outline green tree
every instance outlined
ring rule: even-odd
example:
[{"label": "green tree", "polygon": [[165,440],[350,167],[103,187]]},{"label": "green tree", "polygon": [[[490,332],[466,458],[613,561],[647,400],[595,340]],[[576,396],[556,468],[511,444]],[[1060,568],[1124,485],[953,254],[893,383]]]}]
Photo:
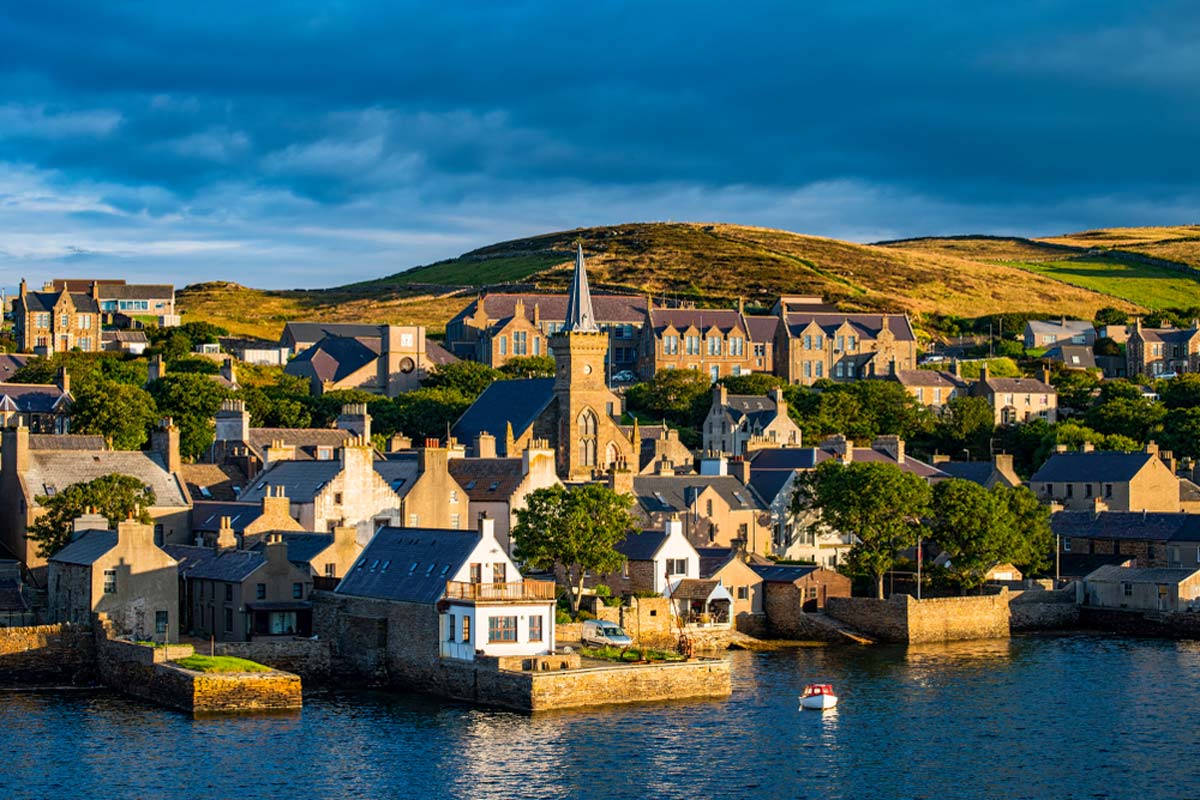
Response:
[{"label": "green tree", "polygon": [[1010,561],[1028,575],[1040,573],[1049,565],[1050,556],[1053,551],[1053,535],[1050,523],[1050,510],[1048,506],[1040,502],[1034,493],[1025,486],[1009,487],[998,484],[990,491],[1004,500],[1012,519],[1016,535],[1012,543],[1012,550],[1004,555],[1004,561]]},{"label": "green tree", "polygon": [[985,398],[964,396],[951,399],[944,407],[934,429],[934,439],[939,450],[957,457],[962,450],[968,450],[972,458],[979,459],[990,458],[990,440],[995,430],[995,412]]},{"label": "green tree", "polygon": [[28,538],[37,543],[39,555],[47,558],[54,555],[69,542],[73,531],[73,520],[92,510],[105,517],[112,528],[130,516],[147,525],[152,521],[147,509],[156,502],[155,492],[138,478],[121,474],[109,474],[84,483],[73,484],[52,496],[36,496],[36,502],[46,511],[28,528]]},{"label": "green tree", "polygon": [[1091,372],[1084,370],[1062,370],[1052,376],[1051,382],[1058,391],[1060,408],[1069,408],[1081,412],[1091,407],[1101,383],[1100,378]]},{"label": "green tree", "polygon": [[1172,409],[1191,408],[1200,406],[1200,373],[1184,373],[1174,379],[1167,381],[1160,391],[1160,398],[1165,407]]},{"label": "green tree", "polygon": [[726,387],[729,394],[742,395],[766,395],[771,389],[783,387],[787,385],[785,380],[777,376],[764,373],[750,373],[740,375],[723,377],[719,382]]},{"label": "green tree", "polygon": [[1191,408],[1176,408],[1168,412],[1163,423],[1162,445],[1172,451],[1176,457],[1191,458],[1200,458],[1200,406]]},{"label": "green tree", "polygon": [[807,476],[799,490],[807,493],[811,507],[819,512],[821,521],[832,529],[856,535],[858,540],[848,555],[846,564],[849,574],[868,576],[876,582],[876,597],[883,598],[883,577],[892,567],[898,552],[915,544],[921,517],[927,512],[930,501],[930,487],[924,480],[889,463],[871,462],[856,462],[844,465],[837,461],[826,461]]},{"label": "green tree", "polygon": [[[403,394],[394,399],[396,429],[411,437],[416,442],[430,437],[445,438],[449,427],[461,416],[474,400],[453,387],[420,388]],[[504,435],[502,430],[498,435]]]},{"label": "green tree", "polygon": [[480,362],[470,361],[459,361],[441,366],[421,382],[423,387],[456,390],[473,401],[492,383],[507,377],[504,373]]},{"label": "green tree", "polygon": [[586,484],[569,489],[559,485],[536,490],[527,497],[526,508],[517,510],[517,523],[512,533],[516,546],[516,558],[534,569],[561,568],[567,587],[572,610],[578,612],[586,572],[609,573],[620,567],[624,559],[615,549],[616,544],[638,529],[631,512],[632,496],[619,494],[600,484]]},{"label": "green tree", "polygon": [[1088,427],[1104,434],[1113,434],[1125,437],[1136,442],[1145,442],[1161,423],[1166,414],[1166,409],[1160,404],[1139,396],[1136,400],[1119,397],[1101,403],[1088,410],[1084,417]]},{"label": "green tree", "polygon": [[1107,306],[1099,309],[1095,314],[1094,321],[1097,326],[1114,325],[1125,325],[1128,321],[1128,313],[1116,307]]},{"label": "green tree", "polygon": [[627,390],[626,397],[628,408],[656,419],[665,419],[678,426],[695,428],[702,424],[703,413],[697,421],[696,416],[701,407],[706,413],[711,404],[711,383],[706,375],[697,370],[680,369],[676,370],[660,370],[650,381],[634,385]]},{"label": "green tree", "polygon": [[120,450],[138,450],[147,440],[148,430],[157,421],[157,410],[153,399],[148,392],[139,387],[105,379],[89,381],[73,393],[73,401],[71,406],[72,428],[76,433],[93,434],[103,436],[112,448]]},{"label": "green tree", "polygon": [[1099,356],[1123,356],[1124,354],[1120,344],[1110,337],[1098,337],[1093,346],[1094,355]]},{"label": "green tree", "polygon": [[195,374],[169,374],[149,384],[148,391],[153,398],[161,416],[172,418],[180,433],[180,448],[182,456],[193,459],[199,457],[212,442],[214,435],[214,416],[219,409],[222,401],[230,396],[229,392],[207,376]]},{"label": "green tree", "polygon": [[525,356],[511,358],[500,368],[500,372],[509,377],[525,379],[534,378],[554,378],[556,366],[553,357],[548,355],[540,355],[538,356]]},{"label": "green tree", "polygon": [[1009,558],[1009,554],[1016,550],[1015,520],[1004,497],[989,491],[979,484],[959,479],[948,479],[935,484],[932,493],[931,516],[932,538],[949,559],[945,567],[956,584],[964,591],[982,585],[988,570]]}]

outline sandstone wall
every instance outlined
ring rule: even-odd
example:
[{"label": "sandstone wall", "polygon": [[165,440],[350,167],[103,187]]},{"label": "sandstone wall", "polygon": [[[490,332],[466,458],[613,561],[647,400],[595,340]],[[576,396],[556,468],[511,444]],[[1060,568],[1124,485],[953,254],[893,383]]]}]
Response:
[{"label": "sandstone wall", "polygon": [[0,628],[0,685],[58,685],[95,683],[98,679],[94,640],[90,627],[76,624],[63,624],[8,628]]},{"label": "sandstone wall", "polygon": [[1012,593],[1010,604],[1010,626],[1012,631],[1060,630],[1078,627],[1080,620],[1080,610],[1075,598],[1075,585],[1071,584],[1067,588],[1051,591],[1040,591],[1036,590]]},{"label": "sandstone wall", "polygon": [[[903,601],[897,602],[867,598],[830,598],[826,603],[825,614],[879,641],[886,642],[908,642],[907,609]],[[898,600],[901,596],[895,595],[892,600]]]},{"label": "sandstone wall", "polygon": [[214,651],[216,655],[232,656],[249,660],[300,676],[305,681],[323,681],[329,677],[331,659],[329,642],[324,640],[296,639],[273,639],[247,642],[220,642],[215,644]]},{"label": "sandstone wall", "polygon": [[542,710],[611,704],[695,698],[723,698],[731,693],[730,664],[722,658],[678,663],[655,664],[632,667],[620,666],[554,673],[537,673],[529,676],[528,710]]},{"label": "sandstone wall", "polygon": [[1007,638],[1010,633],[1009,593],[1004,588],[997,594],[982,596],[937,598],[919,600],[907,595],[894,595],[887,600],[864,598],[829,598],[826,609],[828,615],[880,641],[914,643],[956,641],[976,639]]}]

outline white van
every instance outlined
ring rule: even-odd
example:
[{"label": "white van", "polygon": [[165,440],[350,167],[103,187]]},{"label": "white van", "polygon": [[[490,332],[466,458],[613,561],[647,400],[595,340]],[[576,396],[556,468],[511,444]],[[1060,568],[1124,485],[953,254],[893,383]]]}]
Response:
[{"label": "white van", "polygon": [[616,623],[600,620],[585,620],[582,625],[581,642],[586,645],[626,647],[632,644],[632,639]]}]

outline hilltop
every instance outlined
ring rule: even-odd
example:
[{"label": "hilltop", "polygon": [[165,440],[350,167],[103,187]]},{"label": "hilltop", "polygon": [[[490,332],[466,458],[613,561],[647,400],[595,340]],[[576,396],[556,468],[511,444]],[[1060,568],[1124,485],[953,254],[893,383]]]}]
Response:
[{"label": "hilltop", "polygon": [[179,304],[192,319],[206,319],[240,333],[275,337],[287,319],[422,323],[435,333],[479,291],[504,287],[550,291],[566,288],[576,242],[583,243],[594,291],[638,292],[713,306],[734,304],[740,297],[753,306],[769,306],[779,294],[820,294],[848,310],[884,310],[917,314],[932,312],[969,317],[1004,311],[1028,311],[1089,317],[1100,307],[1111,305],[1131,310],[1200,304],[1200,227],[1111,229],[1039,239],[978,236],[927,238],[864,245],[772,229],[722,224],[682,223],[636,223],[559,232],[489,245],[452,259],[410,269],[378,279],[324,290],[262,291],[227,283],[198,284],[179,291]]}]

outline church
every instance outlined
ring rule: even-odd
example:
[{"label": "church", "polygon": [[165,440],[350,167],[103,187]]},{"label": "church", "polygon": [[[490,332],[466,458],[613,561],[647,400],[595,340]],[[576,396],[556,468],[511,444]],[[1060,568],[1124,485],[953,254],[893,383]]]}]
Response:
[{"label": "church", "polygon": [[454,436],[477,453],[491,451],[507,457],[519,457],[523,450],[536,441],[555,450],[558,475],[565,481],[589,480],[612,468],[636,471],[641,445],[636,427],[631,435],[621,429],[622,400],[607,387],[605,363],[609,334],[596,325],[581,244],[578,249],[564,326],[548,343],[556,365],[555,378],[497,381],[487,388],[451,429]]}]

